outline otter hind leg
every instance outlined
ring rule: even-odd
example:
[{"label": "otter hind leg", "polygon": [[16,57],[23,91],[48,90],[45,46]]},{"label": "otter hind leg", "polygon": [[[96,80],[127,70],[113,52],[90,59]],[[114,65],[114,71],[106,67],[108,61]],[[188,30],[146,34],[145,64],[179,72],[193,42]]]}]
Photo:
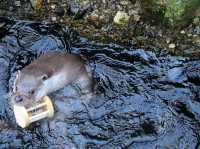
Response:
[{"label": "otter hind leg", "polygon": [[92,85],[93,87],[92,78],[86,73],[83,74],[73,83],[76,91],[77,91],[79,95],[85,95],[93,92]]}]

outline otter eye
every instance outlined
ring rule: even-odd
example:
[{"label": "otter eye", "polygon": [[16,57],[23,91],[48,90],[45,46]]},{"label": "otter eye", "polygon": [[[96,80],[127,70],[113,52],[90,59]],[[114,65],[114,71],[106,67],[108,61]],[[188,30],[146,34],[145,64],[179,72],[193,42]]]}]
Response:
[{"label": "otter eye", "polygon": [[48,76],[46,74],[42,76],[42,80],[44,81],[48,79]]},{"label": "otter eye", "polygon": [[29,94],[33,95],[35,92],[36,91],[33,90],[29,91]]}]

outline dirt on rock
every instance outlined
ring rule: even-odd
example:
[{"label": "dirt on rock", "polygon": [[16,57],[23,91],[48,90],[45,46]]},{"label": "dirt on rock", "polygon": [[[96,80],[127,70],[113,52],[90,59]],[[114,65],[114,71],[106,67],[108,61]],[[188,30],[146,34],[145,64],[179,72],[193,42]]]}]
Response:
[{"label": "dirt on rock", "polygon": [[[199,46],[200,48],[200,39],[199,35],[200,29],[200,23],[198,13],[193,22],[184,27],[169,28],[159,21],[153,18],[144,16],[142,6],[138,1],[134,0],[115,1],[115,0],[110,1],[100,0],[61,0],[57,1],[51,0],[47,1],[41,0],[12,0],[4,1],[4,0],[0,2],[0,16],[6,16],[15,19],[32,20],[46,22],[56,23],[63,26],[68,26],[74,29],[79,34],[92,40],[99,41],[106,43],[112,42],[126,46],[134,46],[139,48],[150,49],[158,52],[162,49],[166,49],[171,54],[195,57],[200,57]],[[113,22],[114,16],[120,11],[126,13],[130,18],[127,23],[120,25]],[[4,24],[0,24],[1,29]]]}]

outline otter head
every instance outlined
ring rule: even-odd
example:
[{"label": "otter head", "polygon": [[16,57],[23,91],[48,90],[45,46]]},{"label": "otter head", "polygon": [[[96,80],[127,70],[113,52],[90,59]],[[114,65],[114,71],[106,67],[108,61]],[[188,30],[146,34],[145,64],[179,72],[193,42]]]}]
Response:
[{"label": "otter head", "polygon": [[47,94],[44,86],[45,84],[44,82],[48,79],[48,75],[47,74],[35,71],[36,72],[27,71],[23,71],[22,69],[22,72],[19,71],[16,78],[14,85],[13,91],[14,95],[13,94],[12,102],[19,105],[29,105],[36,102],[40,100]]}]

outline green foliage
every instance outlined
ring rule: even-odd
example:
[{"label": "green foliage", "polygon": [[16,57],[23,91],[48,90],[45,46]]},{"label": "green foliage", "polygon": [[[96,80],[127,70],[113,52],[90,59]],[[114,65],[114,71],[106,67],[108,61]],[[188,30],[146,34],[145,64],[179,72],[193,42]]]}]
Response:
[{"label": "green foliage", "polygon": [[167,18],[170,24],[174,26],[175,25],[177,24],[175,23],[181,22],[188,21],[189,18],[192,18],[193,15],[192,12],[193,14],[195,7],[196,9],[199,3],[199,0],[169,0],[167,5],[165,14],[165,18]]},{"label": "green foliage", "polygon": [[172,26],[183,25],[188,22],[192,17],[193,19],[193,14],[198,7],[200,7],[200,0],[143,0],[142,3],[143,9],[144,9],[147,16],[152,18],[156,18],[157,21],[163,21],[167,22]]}]

